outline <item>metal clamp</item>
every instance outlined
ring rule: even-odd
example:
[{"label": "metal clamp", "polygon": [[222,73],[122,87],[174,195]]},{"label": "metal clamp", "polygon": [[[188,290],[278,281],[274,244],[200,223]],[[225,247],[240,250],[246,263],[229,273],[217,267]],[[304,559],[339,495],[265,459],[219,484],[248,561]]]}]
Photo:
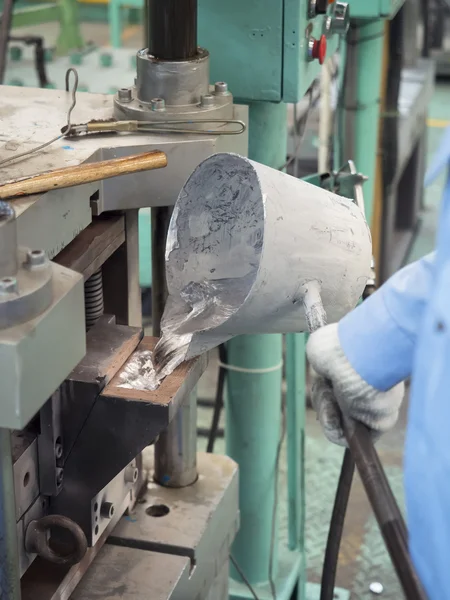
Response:
[{"label": "metal clamp", "polygon": [[[25,536],[25,548],[28,553],[33,553],[50,562],[61,565],[73,565],[79,563],[83,558],[87,550],[87,542],[86,537],[79,525],[67,517],[60,515],[48,515],[40,519],[31,521],[27,528]],[[68,553],[60,553],[50,546],[50,533],[52,528],[60,528],[66,531],[72,539],[72,551]]]},{"label": "metal clamp", "polygon": [[[363,189],[363,183],[369,179],[365,176],[357,171],[354,161],[350,160],[336,172],[323,176],[322,181],[322,186],[327,189],[348,198],[352,198],[355,203],[360,209],[365,217],[365,209]],[[376,289],[376,275],[374,258],[372,258],[370,273],[363,296],[365,298],[371,295]]]}]

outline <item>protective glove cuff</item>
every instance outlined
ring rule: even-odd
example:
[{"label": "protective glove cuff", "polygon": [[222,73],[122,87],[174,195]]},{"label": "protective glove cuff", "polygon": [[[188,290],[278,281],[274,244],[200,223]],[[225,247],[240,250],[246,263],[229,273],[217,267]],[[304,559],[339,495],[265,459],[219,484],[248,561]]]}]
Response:
[{"label": "protective glove cuff", "polygon": [[332,324],[318,330],[311,335],[307,344],[307,356],[312,366],[317,373],[334,384],[339,381],[339,387],[349,395],[349,401],[357,397],[362,397],[375,396],[378,391],[374,388],[361,377],[352,366],[347,357],[341,345],[339,337],[338,324]]}]

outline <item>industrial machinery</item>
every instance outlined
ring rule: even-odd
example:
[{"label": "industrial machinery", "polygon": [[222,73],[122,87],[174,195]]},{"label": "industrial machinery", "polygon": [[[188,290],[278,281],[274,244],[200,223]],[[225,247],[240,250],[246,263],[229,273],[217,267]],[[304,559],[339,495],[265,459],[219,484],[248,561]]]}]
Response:
[{"label": "industrial machinery", "polygon": [[[206,355],[183,365],[155,392],[130,390],[120,377],[137,350],[152,349],[155,339],[143,336],[138,275],[138,208],[173,205],[185,179],[200,161],[221,149],[247,155],[247,107],[236,105],[225,81],[210,86],[208,50],[197,47],[196,10],[169,15],[175,30],[163,31],[170,6],[159,10],[155,1],[149,49],[138,52],[136,86],[120,89],[115,97],[76,92],[77,73],[67,72],[67,91],[2,88],[2,146],[0,153],[2,180],[14,180],[63,167],[128,156],[157,149],[166,153],[168,167],[26,196],[0,204],[0,366],[2,383],[0,425],[2,467],[0,477],[0,598],[7,600],[93,597],[99,588],[108,599],[119,591],[127,598],[228,598],[228,553],[239,524],[237,466],[230,457],[196,454],[195,386],[206,366]],[[159,438],[151,475],[140,453]],[[122,133],[115,132],[113,118],[132,124]]]},{"label": "industrial machinery", "polygon": [[[155,391],[133,389],[126,374],[146,367],[138,358],[154,348],[156,340],[142,332],[138,262],[137,209],[152,207],[153,333],[157,337],[165,299],[164,249],[171,209],[188,176],[210,155],[231,151],[280,170],[286,169],[286,102],[299,102],[349,29],[351,4],[334,0],[265,0],[261,2],[206,0],[196,0],[148,0],[148,48],[137,52],[135,85],[124,82],[114,96],[77,92],[76,72],[67,73],[66,91],[4,87],[0,99],[1,132],[0,169],[4,180],[16,180],[58,168],[108,160],[156,150],[166,153],[168,165],[163,168],[23,197],[0,205],[0,402],[0,597],[10,600],[114,598],[192,600],[220,600],[252,597],[256,588],[260,598],[306,598],[303,486],[304,335],[291,333],[286,337],[287,427],[282,428],[282,335],[240,337],[228,342],[227,456],[196,453],[196,385],[207,364],[205,354],[183,364]],[[360,36],[364,43],[353,91],[364,98],[360,66],[374,48],[381,54],[382,21],[396,13],[402,1],[355,2],[356,16],[351,35],[355,48]],[[355,117],[349,142],[360,170],[374,178],[378,97],[372,88]],[[277,479],[284,428],[287,432],[289,505],[288,528],[278,526]],[[364,119],[371,121],[371,136],[366,136],[364,156],[361,131]],[[156,448],[149,464],[141,454],[151,444]],[[233,566],[229,574],[230,547],[233,543]],[[381,71],[372,77],[379,85]]]}]

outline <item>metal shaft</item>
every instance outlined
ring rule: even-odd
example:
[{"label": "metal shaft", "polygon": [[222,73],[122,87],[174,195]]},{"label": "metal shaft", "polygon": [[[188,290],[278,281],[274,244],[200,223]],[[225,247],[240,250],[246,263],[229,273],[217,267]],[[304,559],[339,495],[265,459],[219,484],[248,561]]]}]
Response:
[{"label": "metal shaft", "polygon": [[376,518],[398,577],[408,600],[425,600],[426,596],[412,563],[408,548],[408,537],[406,525],[390,486],[376,450],[371,439],[368,429],[360,423],[354,423],[350,424],[343,418],[343,428],[349,447]]},{"label": "metal shaft", "polygon": [[155,445],[155,466],[154,479],[162,486],[179,488],[189,486],[197,480],[196,456],[197,436],[196,432],[197,422],[197,406],[196,391],[194,390],[187,398],[166,430],[159,437],[158,441]]},{"label": "metal shaft", "polygon": [[[169,487],[185,487],[195,482],[197,478],[196,458],[197,444],[197,416],[196,389],[187,398],[165,432],[161,434],[155,445],[155,469],[154,478],[161,485]],[[161,333],[161,320],[167,296],[167,289],[165,275],[165,250],[167,234],[173,207],[159,207],[151,210],[152,228],[152,317],[153,335],[159,337]]]},{"label": "metal shaft", "polygon": [[196,56],[197,50],[197,0],[149,0],[148,18],[149,40],[149,53],[160,60],[187,60]]}]

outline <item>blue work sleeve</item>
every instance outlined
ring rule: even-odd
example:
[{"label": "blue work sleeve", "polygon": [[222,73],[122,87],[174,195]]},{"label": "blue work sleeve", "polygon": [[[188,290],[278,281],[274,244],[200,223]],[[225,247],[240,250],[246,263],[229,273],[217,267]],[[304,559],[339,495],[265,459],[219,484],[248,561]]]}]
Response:
[{"label": "blue work sleeve", "polygon": [[374,294],[341,320],[338,330],[340,342],[347,358],[357,373],[368,383],[380,391],[386,391],[410,376],[417,336],[426,305],[432,288],[435,254],[435,252],[404,268],[394,275]]}]

